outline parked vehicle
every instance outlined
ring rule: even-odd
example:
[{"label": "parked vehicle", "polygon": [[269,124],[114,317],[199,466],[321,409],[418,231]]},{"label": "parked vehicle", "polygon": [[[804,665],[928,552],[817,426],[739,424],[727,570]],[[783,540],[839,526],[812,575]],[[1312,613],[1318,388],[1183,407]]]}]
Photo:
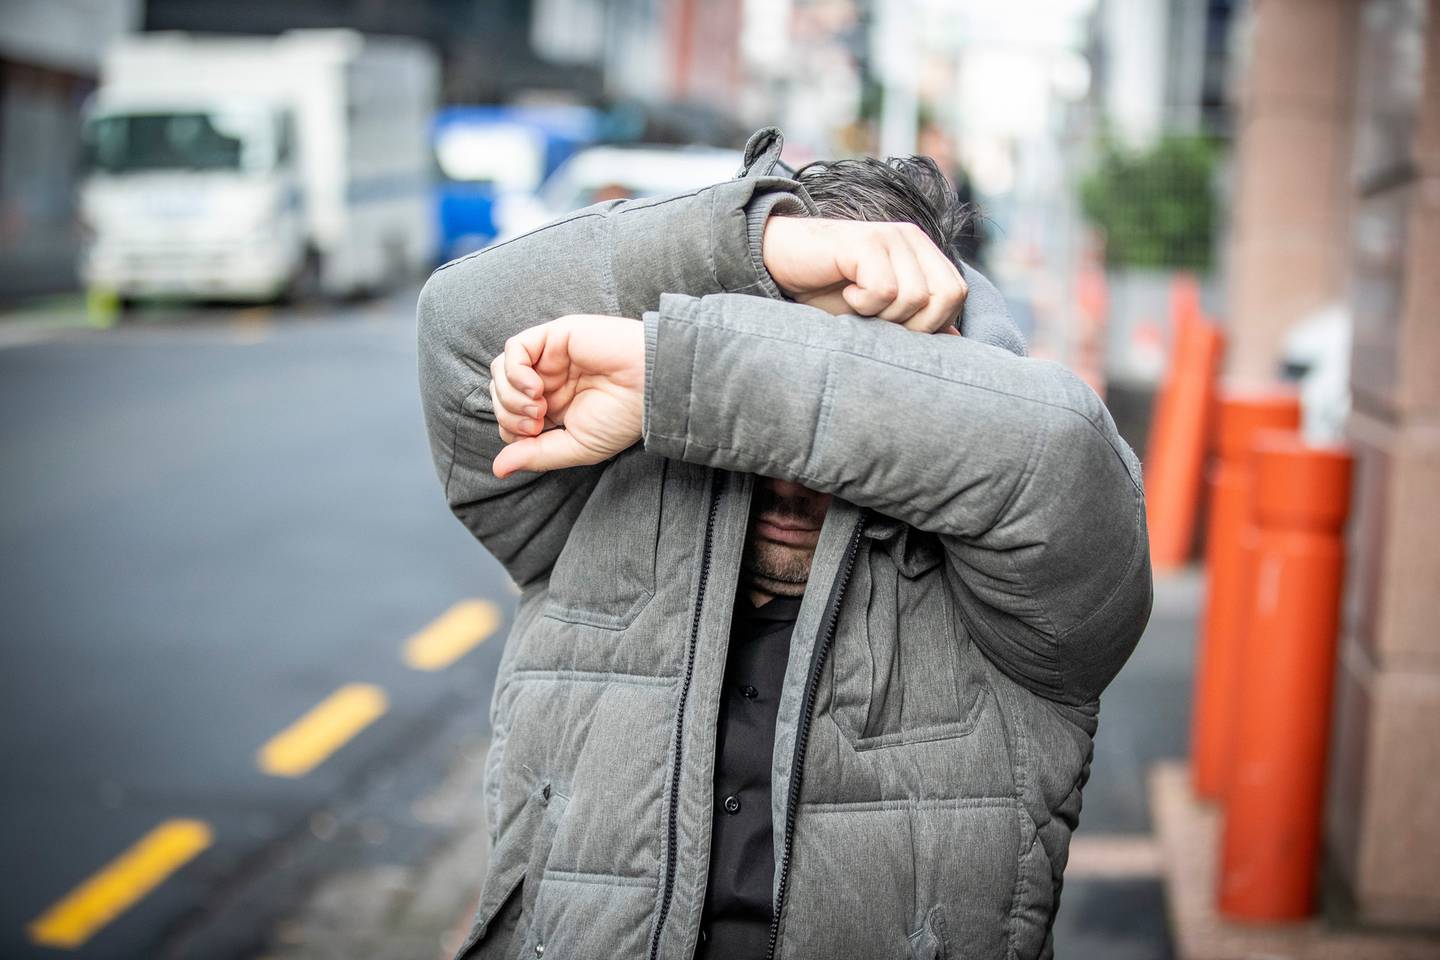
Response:
[{"label": "parked vehicle", "polygon": [[81,213],[90,237],[80,267],[88,288],[123,298],[170,297],[258,301],[294,294],[350,295],[379,289],[419,273],[432,261],[436,244],[427,131],[439,84],[435,54],[416,40],[364,36],[350,30],[302,30],[267,38],[203,36],[180,33],[139,34],[119,42],[103,61],[100,85],[88,109],[83,133],[89,165],[81,194]]},{"label": "parked vehicle", "polygon": [[740,151],[698,146],[639,145],[591,146],[570,157],[548,178],[536,196],[527,204],[514,203],[501,225],[501,236],[511,236],[529,230],[565,213],[607,199],[660,196],[696,189],[734,178],[742,163]]},{"label": "parked vehicle", "polygon": [[437,171],[436,199],[441,239],[441,260],[454,259],[486,245],[501,231],[508,207],[518,202],[523,205],[553,171],[575,151],[596,140],[601,120],[594,109],[578,106],[557,105],[551,106],[453,106],[438,110],[431,128]]}]

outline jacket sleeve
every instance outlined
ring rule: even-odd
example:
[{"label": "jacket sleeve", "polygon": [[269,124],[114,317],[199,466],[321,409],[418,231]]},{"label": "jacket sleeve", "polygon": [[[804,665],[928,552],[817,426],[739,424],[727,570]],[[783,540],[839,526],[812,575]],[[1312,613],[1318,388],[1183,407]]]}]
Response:
[{"label": "jacket sleeve", "polygon": [[952,583],[975,642],[998,667],[1036,693],[1062,703],[1083,704],[1095,698],[1124,663],[1149,618],[1151,583],[1139,466],[1097,395],[1060,365],[1019,356],[965,337],[925,335],[873,318],[835,317],[807,306],[719,294],[702,298],[667,296],[645,318],[646,369],[644,442],[647,450],[664,456],[797,482],[937,534],[946,548]]},{"label": "jacket sleeve", "polygon": [[419,374],[423,409],[434,462],[452,512],[503,564],[521,587],[547,575],[605,465],[542,473],[521,472],[501,481],[491,473],[491,462],[503,445],[491,405],[489,364],[512,334],[563,315],[585,313],[638,317],[655,307],[663,291],[683,291],[698,294],[726,292],[781,297],[759,256],[764,221],[772,212],[804,210],[789,180],[752,176],[675,197],[610,203],[587,208],[533,232],[440,267],[423,286],[418,305]]}]

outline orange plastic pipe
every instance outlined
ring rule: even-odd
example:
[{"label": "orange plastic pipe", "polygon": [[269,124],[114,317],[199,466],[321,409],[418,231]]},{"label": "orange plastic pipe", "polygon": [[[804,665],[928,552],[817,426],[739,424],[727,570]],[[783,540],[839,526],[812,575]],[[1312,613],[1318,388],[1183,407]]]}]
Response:
[{"label": "orange plastic pipe", "polygon": [[1216,453],[1211,465],[1209,505],[1206,532],[1206,590],[1194,691],[1191,736],[1191,770],[1195,794],[1210,800],[1222,796],[1230,767],[1239,658],[1249,606],[1251,577],[1247,565],[1246,538],[1253,535],[1249,521],[1253,485],[1252,448],[1257,434],[1266,429],[1296,431],[1300,423],[1300,403],[1294,391],[1253,392],[1221,391],[1218,415]]},{"label": "orange plastic pipe", "polygon": [[1232,775],[1226,794],[1218,906],[1225,916],[1240,920],[1279,921],[1303,918],[1313,911],[1343,568],[1342,532],[1350,497],[1351,458],[1343,449],[1310,447],[1291,434],[1266,434],[1256,439],[1255,470],[1256,561],[1253,600],[1239,690],[1239,724]]},{"label": "orange plastic pipe", "polygon": [[1194,540],[1196,518],[1200,501],[1209,425],[1214,405],[1216,378],[1221,357],[1222,338],[1218,330],[1201,317],[1198,288],[1193,278],[1179,277],[1172,288],[1173,349],[1170,364],[1158,397],[1144,467],[1147,515],[1152,567],[1158,571],[1178,569],[1189,560]]}]

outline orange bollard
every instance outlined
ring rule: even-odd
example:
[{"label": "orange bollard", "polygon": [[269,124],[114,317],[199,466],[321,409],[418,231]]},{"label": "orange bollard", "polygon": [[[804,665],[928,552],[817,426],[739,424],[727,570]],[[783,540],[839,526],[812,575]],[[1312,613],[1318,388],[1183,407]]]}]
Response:
[{"label": "orange bollard", "polygon": [[1342,531],[1349,505],[1351,458],[1343,448],[1308,446],[1293,435],[1266,433],[1255,440],[1255,515],[1257,532],[1253,600],[1239,688],[1239,716],[1232,774],[1226,795],[1218,906],[1225,917],[1272,922],[1303,918],[1312,912],[1315,894],[1326,761],[1343,571]]},{"label": "orange bollard", "polygon": [[1253,482],[1252,445],[1257,434],[1265,429],[1297,431],[1300,423],[1300,404],[1295,392],[1277,391],[1266,393],[1222,392],[1218,413],[1216,455],[1211,468],[1208,519],[1206,530],[1206,594],[1196,676],[1191,731],[1191,770],[1193,787],[1197,795],[1211,800],[1223,795],[1230,767],[1239,658],[1245,640],[1244,630],[1249,608],[1251,579],[1243,541],[1253,534],[1249,521]]},{"label": "orange bollard", "polygon": [[1218,330],[1201,316],[1198,287],[1193,278],[1179,277],[1172,290],[1173,348],[1170,365],[1158,396],[1144,470],[1147,516],[1152,565],[1158,572],[1182,567],[1190,558],[1202,485],[1204,461],[1215,395],[1215,383],[1221,357],[1222,338]]}]

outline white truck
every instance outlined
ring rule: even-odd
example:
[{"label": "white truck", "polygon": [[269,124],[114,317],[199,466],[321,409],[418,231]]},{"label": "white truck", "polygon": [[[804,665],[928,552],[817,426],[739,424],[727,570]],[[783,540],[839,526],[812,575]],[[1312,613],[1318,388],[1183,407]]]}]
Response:
[{"label": "white truck", "polygon": [[437,242],[428,130],[438,91],[438,61],[430,49],[416,40],[365,36],[350,30],[296,30],[274,37],[229,37],[166,33],[137,34],[121,40],[108,52],[83,130],[88,165],[79,207],[87,239],[79,270],[89,290],[121,299],[170,298],[260,301],[296,296],[349,296],[378,290],[420,274],[432,261]]}]

